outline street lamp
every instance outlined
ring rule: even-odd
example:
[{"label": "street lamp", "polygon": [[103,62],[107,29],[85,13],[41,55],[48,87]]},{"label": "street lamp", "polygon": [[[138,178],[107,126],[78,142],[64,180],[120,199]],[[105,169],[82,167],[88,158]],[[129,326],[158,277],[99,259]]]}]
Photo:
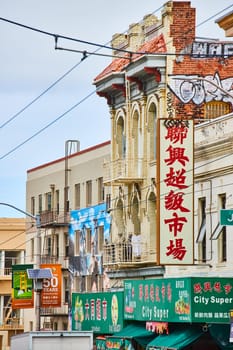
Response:
[{"label": "street lamp", "polygon": [[39,216],[35,216],[30,213],[27,212],[11,204],[3,202],[0,202],[0,205],[7,206],[8,206],[26,215],[27,216],[28,216],[39,222]]},{"label": "street lamp", "polygon": [[[0,202],[0,205],[2,205],[10,207],[20,212],[29,217],[30,217],[36,221],[36,226],[38,230],[37,229],[37,234],[36,239],[37,237],[36,247],[38,247],[39,240],[39,236],[40,220],[40,215],[36,215],[36,216],[21,209],[11,204],[3,202]],[[36,267],[39,267],[40,265],[40,252],[37,252],[36,257]]]}]

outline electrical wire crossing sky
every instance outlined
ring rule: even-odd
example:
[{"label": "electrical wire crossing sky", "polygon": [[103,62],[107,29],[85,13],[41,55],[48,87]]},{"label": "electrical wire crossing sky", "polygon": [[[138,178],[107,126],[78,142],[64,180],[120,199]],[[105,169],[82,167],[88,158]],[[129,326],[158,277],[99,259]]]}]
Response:
[{"label": "electrical wire crossing sky", "polygon": [[[0,200],[25,210],[26,170],[64,156],[66,139],[80,140],[81,150],[110,139],[110,125],[109,112],[106,100],[96,95],[93,83],[94,78],[112,61],[111,39],[114,34],[126,32],[131,24],[140,22],[145,15],[154,13],[159,19],[165,1],[147,0],[147,4],[130,0],[124,1],[124,11],[114,0],[100,0],[96,3],[90,0],[80,3],[75,0],[69,1],[69,5],[52,0],[44,4],[37,0],[32,3],[28,0],[23,0],[19,3],[9,0],[1,5],[0,27],[1,31],[1,85],[0,89],[1,109],[0,123],[1,143],[0,159],[1,163]],[[196,9],[196,36],[225,39],[222,31],[214,21],[233,8],[231,0],[223,0],[219,2],[194,0],[190,2]],[[0,208],[0,217],[15,217],[22,216],[11,208],[5,208]],[[123,50],[119,54],[123,56],[127,53]]]}]

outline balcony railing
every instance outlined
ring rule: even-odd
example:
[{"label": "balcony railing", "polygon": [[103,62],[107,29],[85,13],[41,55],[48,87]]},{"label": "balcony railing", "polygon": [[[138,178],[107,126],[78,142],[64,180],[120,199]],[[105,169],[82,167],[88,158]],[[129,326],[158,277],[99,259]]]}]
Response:
[{"label": "balcony railing", "polygon": [[53,307],[45,308],[41,308],[40,311],[40,315],[43,316],[51,316],[62,315],[67,316],[68,314],[68,304],[65,304],[60,307],[51,308]]},{"label": "balcony railing", "polygon": [[12,268],[0,268],[0,277],[7,277],[11,278],[12,276]]},{"label": "balcony railing", "polygon": [[141,158],[137,158],[139,159],[120,159],[104,163],[104,182],[107,183],[116,181],[127,182],[134,181],[138,181],[142,180],[143,177],[145,172],[147,162],[143,159]]},{"label": "balcony railing", "polygon": [[55,255],[47,255],[43,254],[42,256],[41,254],[41,263],[44,264],[61,264],[62,266],[62,268],[68,268],[69,264],[69,261],[68,257],[63,257]]},{"label": "balcony railing", "polygon": [[155,249],[150,249],[146,243],[139,242],[135,244],[129,243],[121,243],[109,244],[104,246],[103,257],[103,265],[109,268],[116,266],[121,267],[129,266],[137,264],[156,264],[156,259],[157,255]]},{"label": "balcony railing", "polygon": [[65,212],[59,212],[58,214],[57,210],[45,210],[47,211],[42,211],[40,214],[40,226],[43,227],[48,227],[67,226],[69,223],[69,213]]},{"label": "balcony railing", "polygon": [[18,318],[12,317],[14,318],[9,318],[7,321],[2,324],[0,324],[0,330],[17,329],[22,329],[20,330],[24,329],[24,319],[22,318]]}]

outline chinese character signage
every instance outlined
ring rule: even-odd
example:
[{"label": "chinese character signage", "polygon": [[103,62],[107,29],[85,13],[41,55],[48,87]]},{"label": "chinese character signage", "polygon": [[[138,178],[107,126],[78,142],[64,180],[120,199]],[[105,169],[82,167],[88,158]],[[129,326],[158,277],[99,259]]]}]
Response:
[{"label": "chinese character signage", "polygon": [[142,321],[179,322],[191,322],[190,300],[190,281],[187,279],[164,279],[140,280],[126,280],[124,283],[124,318],[127,319]]},{"label": "chinese character signage", "polygon": [[125,320],[149,321],[166,322],[190,322],[229,323],[229,314],[233,300],[233,278],[203,277],[185,277],[183,278],[170,278],[143,280],[128,280],[124,281],[124,316]]},{"label": "chinese character signage", "polygon": [[12,309],[31,308],[33,308],[34,304],[33,284],[33,280],[28,278],[27,273],[27,269],[32,269],[34,265],[12,265]]},{"label": "chinese character signage", "polygon": [[157,217],[159,242],[158,241],[159,263],[162,265],[172,265],[193,264],[193,163],[193,120],[159,119],[158,128],[158,140],[159,140],[157,169],[158,189],[158,213]]},{"label": "chinese character signage", "polygon": [[95,333],[101,333],[110,334],[121,331],[123,327],[123,292],[98,292],[94,293],[72,293],[72,331],[92,331]]},{"label": "chinese character signage", "polygon": [[205,278],[200,278],[196,277],[192,279],[192,322],[204,322],[229,323],[230,317],[230,310],[233,303],[233,278],[219,278],[215,277]]},{"label": "chinese character signage", "polygon": [[41,294],[41,307],[60,307],[61,305],[61,265],[59,264],[43,264],[39,267],[44,268],[50,268],[52,272],[53,276],[52,279],[44,279],[43,282]]}]

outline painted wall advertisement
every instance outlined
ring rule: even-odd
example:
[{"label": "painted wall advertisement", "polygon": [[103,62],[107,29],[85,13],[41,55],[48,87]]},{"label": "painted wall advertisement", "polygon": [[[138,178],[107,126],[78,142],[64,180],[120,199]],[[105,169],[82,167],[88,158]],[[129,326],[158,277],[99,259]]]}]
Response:
[{"label": "painted wall advertisement", "polygon": [[183,278],[179,278],[140,280],[124,280],[124,316],[125,320],[151,321],[170,322],[198,322],[221,323],[229,323],[229,315],[233,299],[233,278],[205,277],[187,277]]},{"label": "painted wall advertisement", "polygon": [[158,223],[159,243],[158,247],[160,264],[170,265],[174,264],[176,265],[193,264],[193,247],[194,243],[193,234],[193,146],[194,141],[193,132],[193,121],[191,120],[166,118],[168,119],[158,119],[158,165],[157,169],[158,179]]},{"label": "painted wall advertisement", "polygon": [[[98,286],[97,275],[104,275],[104,289],[109,289],[109,280],[104,272],[102,261],[102,250],[100,242],[100,237],[102,237],[102,242],[106,243],[110,241],[110,235],[111,215],[106,212],[106,202],[95,206],[71,211],[70,215],[71,219],[69,230],[69,269],[73,274],[85,276],[90,275],[91,277],[91,291],[96,292],[98,289],[97,284]],[[100,227],[102,232],[100,235]],[[81,288],[84,290],[85,286]]]},{"label": "painted wall advertisement", "polygon": [[34,303],[33,284],[33,280],[28,278],[27,273],[27,269],[32,269],[33,265],[25,264],[21,264],[23,265],[12,265],[12,309],[13,309],[33,308]]},{"label": "painted wall advertisement", "polygon": [[72,293],[72,331],[83,331],[90,330],[96,333],[110,334],[121,331],[123,327],[123,292],[98,292],[94,293]]}]

